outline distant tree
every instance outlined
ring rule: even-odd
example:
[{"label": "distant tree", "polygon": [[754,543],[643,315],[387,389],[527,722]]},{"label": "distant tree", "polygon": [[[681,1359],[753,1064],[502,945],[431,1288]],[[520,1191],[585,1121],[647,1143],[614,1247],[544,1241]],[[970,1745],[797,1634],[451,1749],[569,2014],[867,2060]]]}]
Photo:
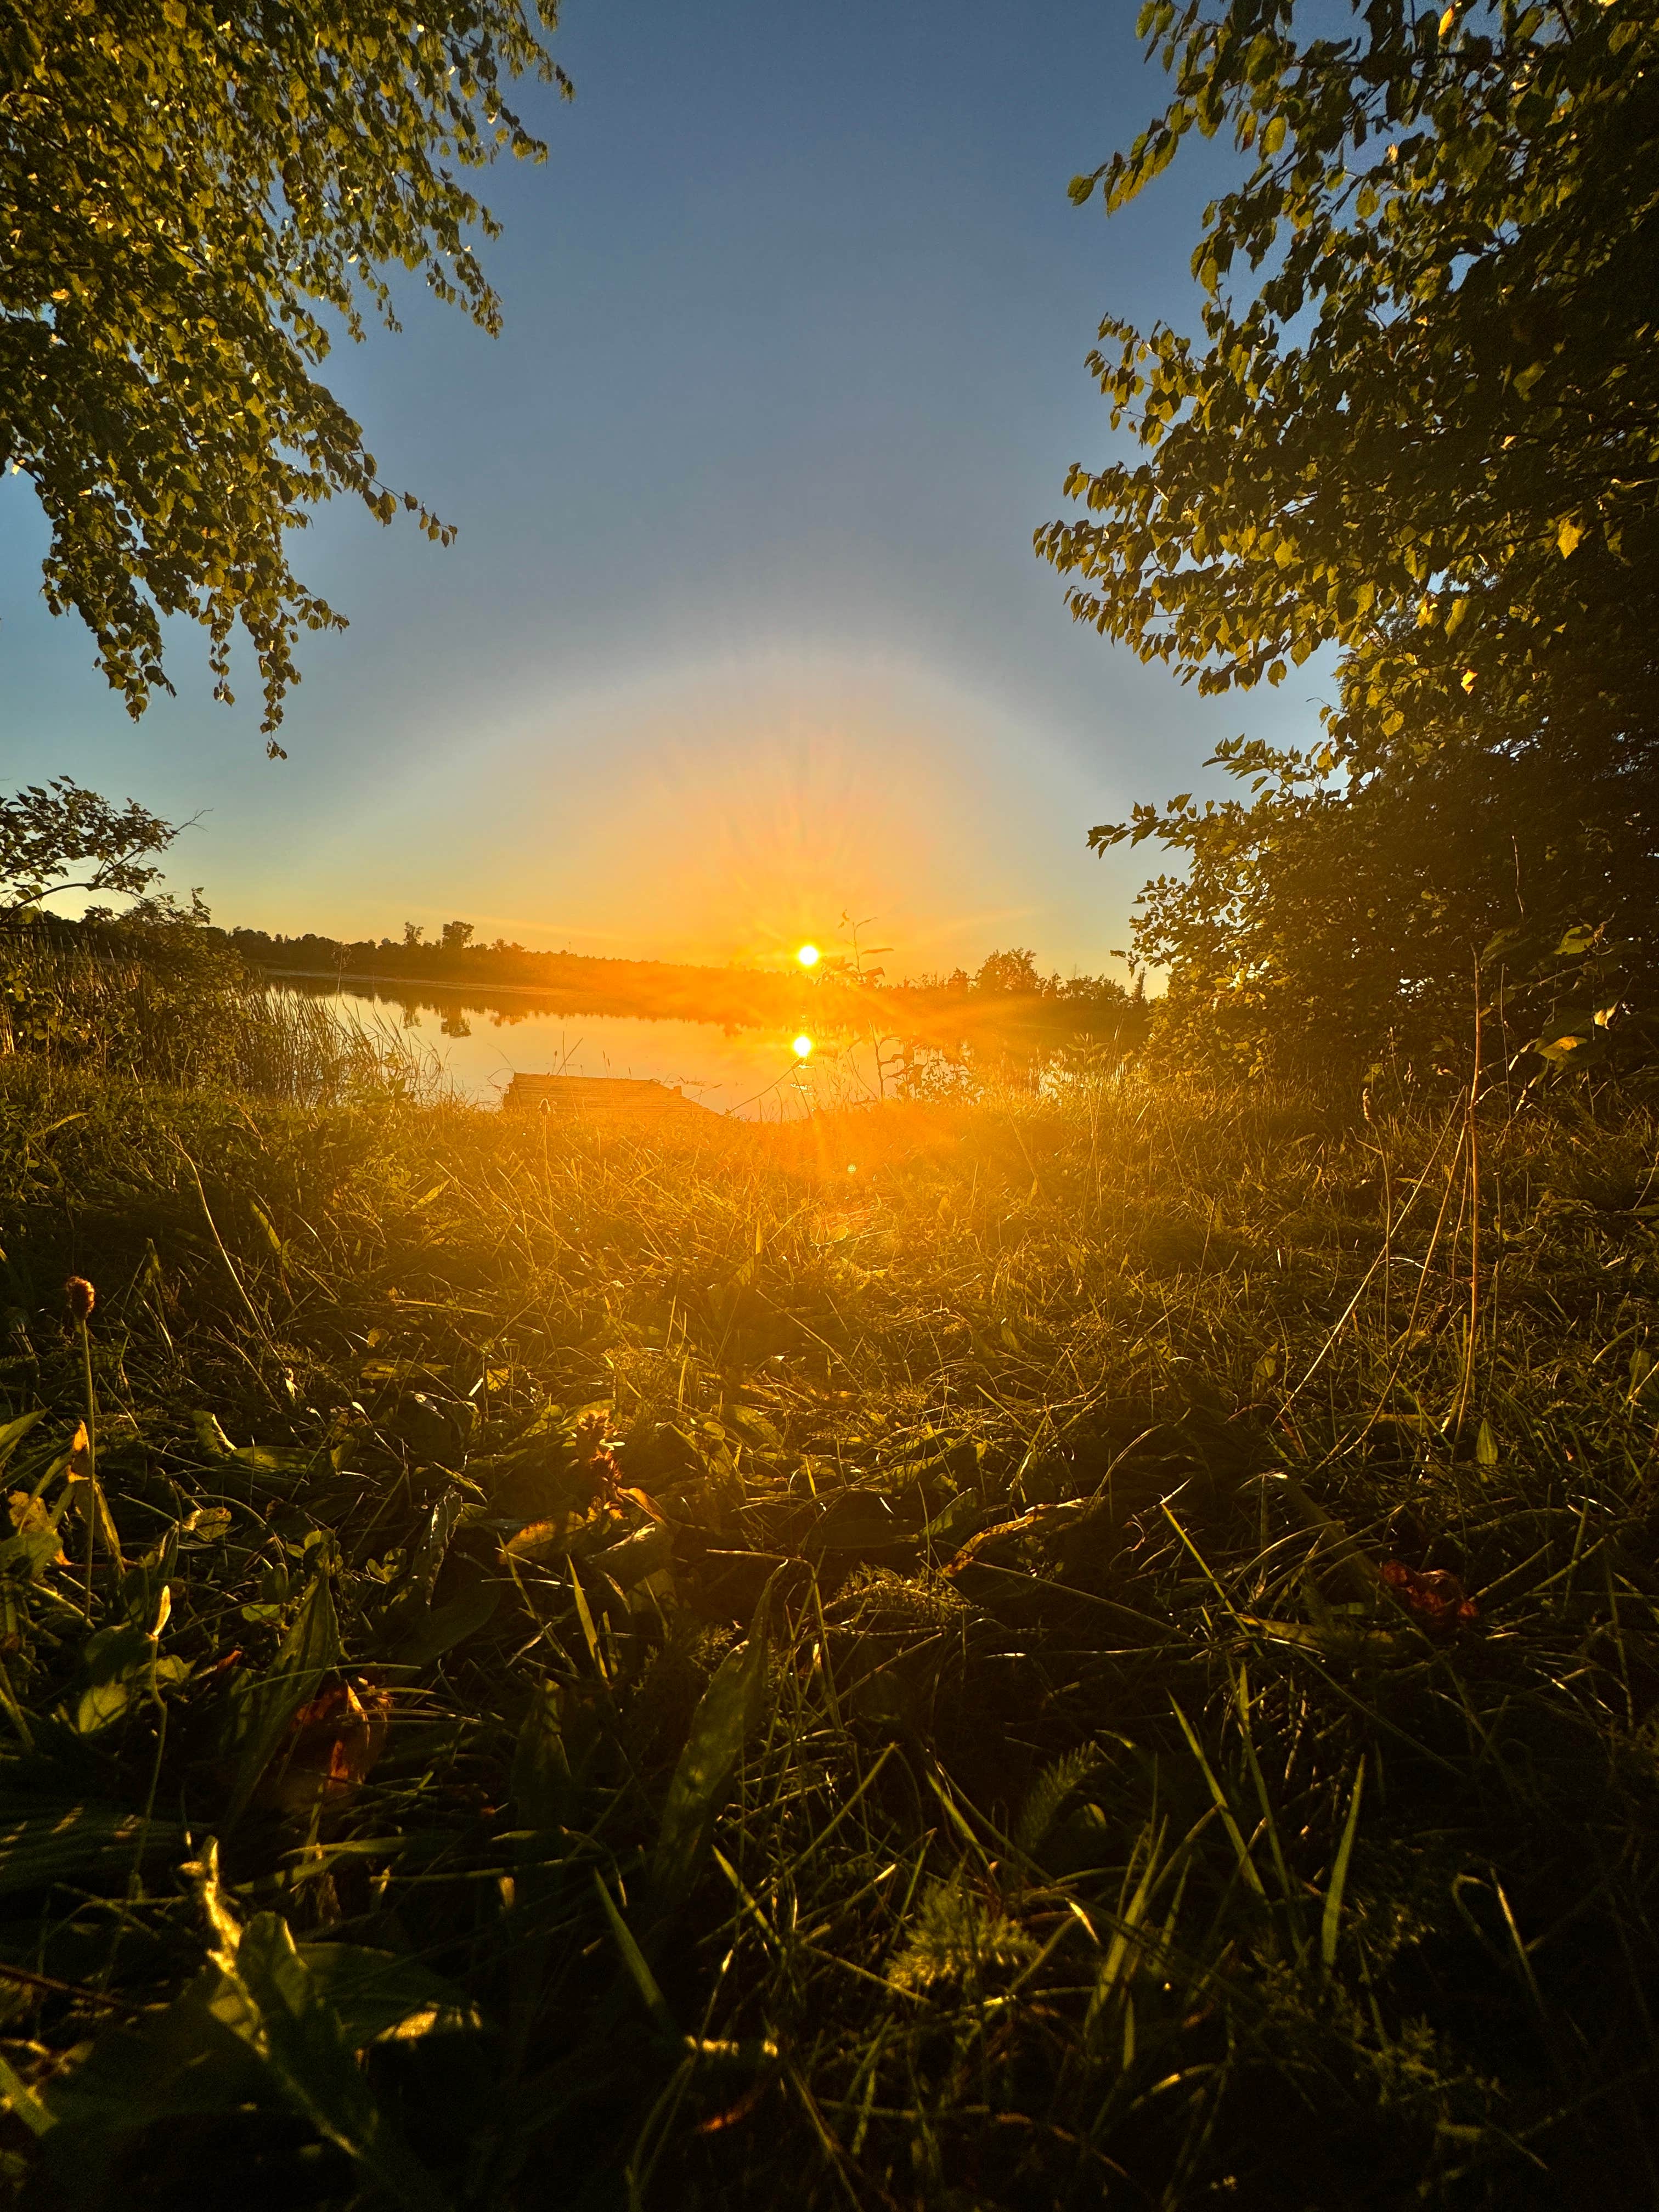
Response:
[{"label": "distant tree", "polygon": [[1194,808],[1188,795],[1091,833],[1096,848],[1153,836],[1186,856],[1188,872],[1150,884],[1135,945],[1272,1060],[1281,1041],[1316,1057],[1330,994],[1352,949],[1388,939],[1364,1028],[1392,1027],[1463,981],[1498,913],[1545,946],[1571,921],[1611,921],[1656,969],[1659,882],[1659,362],[1651,301],[1659,282],[1659,14],[1647,0],[1505,0],[1429,10],[1403,0],[1351,0],[1350,15],[1304,0],[1155,1],[1139,21],[1175,81],[1170,106],[1133,145],[1072,187],[1116,210],[1170,163],[1186,133],[1230,131],[1247,173],[1206,210],[1191,265],[1205,295],[1200,339],[1108,319],[1091,367],[1140,456],[1066,480],[1089,513],[1038,532],[1037,550],[1069,577],[1072,613],[1211,693],[1279,683],[1321,648],[1334,653],[1335,691],[1319,742],[1296,754],[1238,739],[1215,759],[1253,787],[1249,802]]},{"label": "distant tree", "polygon": [[466,948],[474,934],[474,925],[469,922],[455,920],[444,924],[441,932],[441,947],[445,952],[458,953]]},{"label": "distant tree", "polygon": [[405,921],[403,926],[403,944],[405,949],[415,949],[421,945],[424,933],[422,926],[414,921]]},{"label": "distant tree", "polygon": [[[398,508],[356,422],[312,373],[329,352],[331,324],[361,339],[365,308],[397,329],[382,267],[398,261],[493,334],[501,313],[466,237],[498,228],[455,174],[509,151],[539,161],[546,150],[501,100],[502,82],[530,71],[568,90],[535,27],[556,26],[555,0],[9,0],[0,23],[0,462],[33,479],[52,527],[45,594],[54,613],[75,608],[95,635],[99,663],[136,717],[166,678],[160,618],[185,613],[207,628],[216,696],[227,701],[231,633],[240,622],[254,647],[264,685],[267,734],[279,725],[300,629],[343,628],[343,618],[291,573],[283,541],[313,502],[345,492],[388,523]],[[411,494],[401,495],[430,538],[452,533]]]},{"label": "distant tree", "polygon": [[981,992],[1004,994],[1039,995],[1044,985],[1035,967],[1034,955],[1029,948],[992,952],[986,959],[974,978],[974,987]]},{"label": "distant tree", "polygon": [[163,872],[149,857],[167,849],[185,825],[173,826],[130,799],[119,807],[65,776],[42,786],[29,786],[0,800],[0,917],[14,915],[61,893],[75,890],[142,898]]}]

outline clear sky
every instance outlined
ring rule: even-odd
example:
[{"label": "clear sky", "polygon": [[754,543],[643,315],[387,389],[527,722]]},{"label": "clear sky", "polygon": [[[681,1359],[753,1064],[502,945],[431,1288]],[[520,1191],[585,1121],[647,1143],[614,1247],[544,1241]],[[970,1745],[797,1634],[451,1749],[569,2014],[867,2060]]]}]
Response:
[{"label": "clear sky", "polygon": [[1066,465],[1107,455],[1106,411],[1082,365],[1102,313],[1193,321],[1193,225],[1221,157],[1200,146],[1121,218],[1069,206],[1066,181],[1131,137],[1161,102],[1166,80],[1139,58],[1133,0],[843,0],[833,9],[747,0],[571,0],[555,49],[578,85],[573,106],[528,90],[520,103],[551,146],[549,162],[489,172],[484,191],[507,233],[485,256],[507,320],[496,342],[404,283],[404,335],[337,349],[324,375],[363,423],[386,481],[416,488],[461,535],[448,551],[338,504],[294,544],[299,572],[351,618],[342,637],[306,637],[280,763],[264,759],[252,667],[239,668],[234,710],[213,704],[200,634],[173,625],[168,665],[178,691],[135,726],[93,666],[89,635],[39,598],[44,525],[25,479],[0,485],[0,769],[10,783],[62,772],[176,817],[202,812],[173,870],[228,923],[372,937],[455,916],[533,945],[725,961],[835,935],[842,910],[878,917],[894,972],[973,964],[994,945],[1030,945],[1045,967],[1106,969],[1149,854],[1089,855],[1087,827],[1193,783],[1213,739],[1241,729],[1280,735],[1311,714],[1301,698],[1206,702],[1069,622],[1058,579],[1031,556],[1031,529],[1056,514]]}]

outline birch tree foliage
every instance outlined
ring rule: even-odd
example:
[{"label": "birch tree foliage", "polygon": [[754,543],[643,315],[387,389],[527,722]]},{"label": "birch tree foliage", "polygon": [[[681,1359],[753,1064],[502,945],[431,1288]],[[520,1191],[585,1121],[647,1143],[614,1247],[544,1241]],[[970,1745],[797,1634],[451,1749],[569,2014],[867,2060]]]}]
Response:
[{"label": "birch tree foliage", "polygon": [[1648,0],[1574,0],[1432,10],[1403,0],[1352,0],[1351,35],[1297,40],[1297,20],[1340,15],[1300,0],[1234,0],[1220,11],[1158,0],[1139,19],[1176,83],[1170,105],[1131,149],[1073,183],[1073,198],[1122,207],[1170,162],[1188,131],[1231,132],[1249,173],[1206,210],[1191,265],[1204,295],[1201,340],[1108,319],[1091,364],[1113,415],[1148,458],[1069,474],[1066,489],[1090,513],[1041,532],[1038,548],[1070,577],[1073,613],[1214,692],[1283,678],[1328,643],[1342,653],[1341,704],[1331,720],[1340,756],[1367,766],[1406,737],[1407,721],[1458,696],[1525,700],[1568,653],[1647,666],[1659,434],[1659,13]]},{"label": "birch tree foliage", "polygon": [[0,924],[64,891],[143,897],[163,872],[153,858],[173,844],[179,830],[131,799],[118,806],[67,777],[58,777],[46,786],[30,786],[0,799]]},{"label": "birch tree foliage", "polygon": [[7,0],[0,8],[0,459],[33,481],[52,526],[44,592],[53,612],[76,611],[94,634],[99,663],[136,718],[167,678],[160,618],[185,614],[205,627],[216,696],[228,701],[231,635],[240,623],[256,653],[272,753],[301,630],[343,628],[343,617],[293,574],[286,540],[318,501],[349,494],[385,523],[402,507],[434,540],[453,534],[418,497],[383,483],[362,429],[316,375],[338,330],[359,339],[369,316],[398,328],[386,272],[398,264],[493,335],[501,312],[471,243],[498,228],[465,179],[503,152],[540,161],[546,150],[507,103],[503,88],[525,74],[570,88],[541,40],[557,21],[554,0]]},{"label": "birch tree foliage", "polygon": [[1153,888],[1141,949],[1179,965],[1189,939],[1212,978],[1250,958],[1237,927],[1273,897],[1273,835],[1314,789],[1400,781],[1431,762],[1444,804],[1454,803],[1456,756],[1547,754],[1564,807],[1590,793],[1616,813],[1624,844],[1655,848],[1653,690],[1659,542],[1659,11],[1650,0],[1501,0],[1428,9],[1405,0],[1153,1],[1139,26],[1172,80],[1170,103],[1132,147],[1073,183],[1073,198],[1121,209],[1172,161],[1188,132],[1231,137],[1241,176],[1205,210],[1191,264],[1201,303],[1195,335],[1108,318],[1091,359],[1122,457],[1066,481],[1085,511],[1039,530],[1036,550],[1066,576],[1072,614],[1211,694],[1276,684],[1324,647],[1337,671],[1321,740],[1299,755],[1238,739],[1217,756],[1262,795],[1249,806],[1146,805],[1091,834],[1096,847],[1152,836],[1203,859],[1206,914],[1167,882]]}]

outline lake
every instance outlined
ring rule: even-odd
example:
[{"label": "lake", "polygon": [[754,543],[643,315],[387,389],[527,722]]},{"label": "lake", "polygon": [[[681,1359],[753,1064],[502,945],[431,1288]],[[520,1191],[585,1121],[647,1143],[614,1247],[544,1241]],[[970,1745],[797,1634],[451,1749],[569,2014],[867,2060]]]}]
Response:
[{"label": "lake", "polygon": [[343,989],[317,978],[273,978],[274,986],[324,1000],[343,1020],[390,1032],[441,1063],[449,1081],[460,1094],[485,1103],[499,1099],[517,1073],[646,1078],[683,1089],[685,1096],[717,1112],[758,1121],[796,1118],[816,1109],[866,1101],[878,1094],[875,1052],[869,1038],[815,1037],[811,1054],[799,1062],[790,1031],[732,1028],[683,1019],[660,1020],[570,1010],[535,993],[450,992],[428,984],[375,983],[358,976]]}]

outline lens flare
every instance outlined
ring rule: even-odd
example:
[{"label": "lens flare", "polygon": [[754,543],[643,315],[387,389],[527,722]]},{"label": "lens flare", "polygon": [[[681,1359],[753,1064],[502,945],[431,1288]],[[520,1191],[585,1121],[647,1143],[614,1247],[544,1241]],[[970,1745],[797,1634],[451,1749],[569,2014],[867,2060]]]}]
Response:
[{"label": "lens flare", "polygon": [[810,1036],[803,1033],[795,1036],[793,1042],[793,1048],[798,1060],[805,1060],[813,1050],[813,1041]]},{"label": "lens flare", "polygon": [[796,954],[797,962],[805,969],[810,969],[817,964],[821,957],[820,949],[815,945],[808,943],[801,945]]}]

